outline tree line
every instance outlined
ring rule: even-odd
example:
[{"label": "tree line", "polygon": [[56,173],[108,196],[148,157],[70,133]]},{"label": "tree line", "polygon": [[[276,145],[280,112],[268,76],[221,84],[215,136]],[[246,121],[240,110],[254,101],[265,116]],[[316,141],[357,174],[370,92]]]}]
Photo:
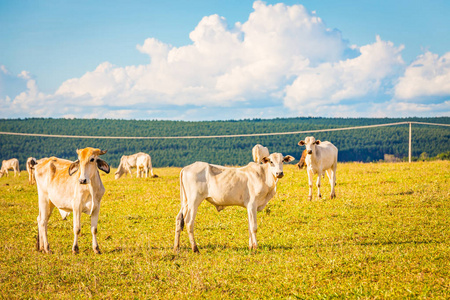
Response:
[{"label": "tree line", "polygon": [[[31,156],[37,158],[53,156],[76,161],[76,149],[89,146],[109,150],[104,159],[117,168],[121,155],[128,155],[138,152],[145,152],[151,155],[154,167],[176,166],[181,167],[197,161],[204,161],[217,164],[238,166],[245,165],[252,160],[251,153],[252,147],[258,143],[268,147],[271,152],[279,152],[292,155],[298,160],[304,148],[297,145],[299,141],[311,135],[320,140],[328,140],[339,148],[338,161],[343,162],[355,161],[370,162],[383,160],[385,153],[402,159],[408,156],[409,125],[404,125],[341,131],[284,135],[247,137],[194,139],[91,139],[0,135],[0,160],[18,158],[22,169],[24,169],[27,158]],[[0,119],[0,131],[7,132],[67,135],[128,137],[197,136],[245,134],[302,131],[403,122],[420,122],[450,124],[450,117],[424,118],[305,118],[252,119],[221,121],[201,121],[195,122],[183,121],[136,120],[94,119],[56,119],[48,118]],[[445,159],[450,151],[450,132],[449,127],[412,124],[412,154],[415,158],[440,156]]]}]

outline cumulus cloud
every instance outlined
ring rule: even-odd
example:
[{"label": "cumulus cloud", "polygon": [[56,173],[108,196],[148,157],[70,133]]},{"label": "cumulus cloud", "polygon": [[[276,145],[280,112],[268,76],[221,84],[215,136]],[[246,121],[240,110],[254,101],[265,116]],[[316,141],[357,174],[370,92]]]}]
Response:
[{"label": "cumulus cloud", "polygon": [[[403,111],[398,99],[409,99],[408,92],[414,97],[420,96],[420,91],[410,91],[411,80],[429,79],[429,91],[446,90],[439,83],[449,76],[447,58],[436,58],[431,54],[425,54],[422,60],[409,67],[394,89],[394,81],[399,77],[404,66],[401,56],[402,47],[377,37],[374,43],[359,47],[350,45],[338,30],[328,28],[321,18],[301,5],[288,6],[284,4],[269,5],[257,0],[247,21],[229,25],[224,17],[218,15],[204,16],[189,36],[192,42],[187,45],[176,47],[154,38],[148,38],[136,47],[137,51],[149,57],[149,64],[133,66],[119,67],[107,62],[100,63],[95,70],[87,72],[81,77],[67,80],[52,94],[43,94],[30,74],[24,72],[14,77],[25,85],[20,92],[0,91],[1,117],[22,116],[32,116],[185,119],[209,119],[283,117],[302,115],[335,116],[350,116],[383,113],[389,105],[397,112]],[[435,65],[445,78],[427,75],[431,64]],[[417,103],[416,110],[432,112],[436,109],[424,103]],[[389,100],[393,93],[398,100]]]},{"label": "cumulus cloud", "polygon": [[[398,67],[404,64],[400,54],[404,46],[396,47],[390,42],[383,41],[378,36],[375,43],[361,47],[359,56],[355,58],[343,60],[332,63],[323,63],[315,67],[308,67],[302,70],[292,84],[286,87],[285,105],[293,110],[297,110],[300,114],[313,115],[327,114],[327,111],[335,116],[335,111],[331,106],[342,106],[342,102],[354,99],[360,99],[365,97],[370,94],[377,94],[383,82],[398,71]],[[348,104],[344,106],[352,109],[355,108]]]},{"label": "cumulus cloud", "polygon": [[450,51],[440,57],[436,54],[430,52],[426,52],[418,57],[411,65],[407,67],[404,75],[400,78],[398,83],[395,87],[395,97],[401,100],[412,101],[420,99],[424,97],[446,97],[450,100]]}]

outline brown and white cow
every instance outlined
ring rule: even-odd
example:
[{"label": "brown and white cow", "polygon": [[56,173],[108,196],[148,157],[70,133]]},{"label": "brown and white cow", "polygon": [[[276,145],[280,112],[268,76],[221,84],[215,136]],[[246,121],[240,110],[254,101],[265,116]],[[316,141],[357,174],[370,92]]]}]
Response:
[{"label": "brown and white cow", "polygon": [[263,146],[259,144],[256,144],[252,149],[252,153],[253,161],[257,163],[261,163],[263,158],[266,157],[268,157],[270,153],[269,152],[268,148]]},{"label": "brown and white cow", "polygon": [[35,175],[37,186],[39,201],[38,232],[37,246],[38,250],[48,253],[50,249],[47,237],[47,227],[48,221],[54,207],[67,212],[73,212],[73,220],[74,242],[72,248],[73,253],[79,253],[78,242],[78,237],[81,231],[81,213],[90,214],[91,218],[92,247],[95,253],[101,253],[97,241],[97,226],[100,208],[100,202],[105,190],[98,169],[108,173],[110,172],[110,166],[104,161],[98,157],[107,151],[94,148],[84,148],[86,149],[77,150],[78,158],[75,162],[54,157],[47,158],[35,165]]},{"label": "brown and white cow", "polygon": [[127,155],[122,156],[117,170],[115,173],[115,179],[119,179],[123,174],[129,173],[131,177],[132,173],[131,168],[136,167],[136,178],[142,177],[143,179],[145,173],[145,178],[148,178],[148,173],[149,169],[152,177],[159,177],[153,174],[152,164],[150,155],[140,152],[135,154],[126,156]]},{"label": "brown and white cow", "polygon": [[309,185],[309,194],[308,199],[312,200],[312,194],[313,178],[314,174],[318,174],[317,184],[318,192],[318,197],[321,198],[320,185],[321,187],[321,177],[323,177],[325,171],[328,177],[331,187],[330,199],[332,199],[336,197],[335,193],[336,177],[338,149],[331,143],[327,141],[322,142],[316,139],[312,136],[306,138],[298,143],[299,146],[306,145],[307,156],[305,160],[307,166],[307,170]]},{"label": "brown and white cow", "polygon": [[9,175],[8,170],[11,169],[14,171],[14,178],[18,172],[18,176],[20,176],[19,162],[18,159],[14,158],[11,159],[2,161],[2,165],[0,171],[0,177],[3,177],[4,175],[8,176]]},{"label": "brown and white cow", "polygon": [[305,161],[307,154],[307,150],[305,149],[302,153],[302,155],[299,161],[296,165],[297,165],[299,169],[304,169],[302,168],[306,167],[306,163]]},{"label": "brown and white cow", "polygon": [[291,161],[295,159],[290,155],[284,156],[279,153],[274,153],[263,159],[264,164],[250,162],[247,166],[239,168],[234,168],[215,165],[203,162],[196,162],[183,168],[180,173],[180,185],[181,209],[176,218],[176,223],[174,247],[174,251],[178,251],[179,247],[180,234],[185,224],[187,229],[192,250],[198,253],[198,248],[194,238],[194,224],[197,211],[199,206],[203,200],[206,200],[215,206],[218,211],[222,210],[227,206],[238,206],[245,207],[248,213],[249,231],[249,249],[257,249],[257,242],[256,238],[257,224],[256,216],[257,212],[263,210],[266,205],[275,195],[278,180],[284,176],[283,169],[283,163]]}]

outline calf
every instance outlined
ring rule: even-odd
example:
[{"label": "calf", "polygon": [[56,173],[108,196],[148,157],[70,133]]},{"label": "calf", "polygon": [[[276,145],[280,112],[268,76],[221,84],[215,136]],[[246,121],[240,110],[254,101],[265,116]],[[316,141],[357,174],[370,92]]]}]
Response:
[{"label": "calf", "polygon": [[210,164],[203,162],[196,162],[182,169],[180,175],[180,185],[181,209],[176,219],[176,223],[174,247],[174,252],[178,251],[179,247],[180,234],[185,224],[187,229],[192,250],[198,253],[198,248],[194,238],[194,223],[196,214],[199,206],[203,200],[206,200],[215,206],[218,211],[222,210],[227,206],[238,206],[245,207],[248,213],[249,231],[249,249],[257,249],[256,233],[257,229],[256,213],[264,208],[266,204],[275,196],[278,179],[284,177],[283,168],[283,163],[295,160],[291,155],[285,156],[279,153],[274,153],[269,156],[263,158],[264,164],[254,163],[253,162],[244,167],[238,168],[233,168]]},{"label": "calf", "polygon": [[18,159],[14,158],[11,159],[2,161],[2,165],[0,171],[0,178],[4,176],[4,175],[8,176],[9,175],[8,170],[11,169],[14,171],[14,178],[18,172],[18,176],[20,176],[19,162]]},{"label": "calf", "polygon": [[91,148],[77,150],[78,159],[74,162],[54,157],[44,159],[35,166],[35,175],[37,186],[39,201],[38,231],[37,246],[38,250],[48,253],[50,251],[47,236],[47,227],[48,221],[54,207],[67,212],[73,211],[73,220],[74,242],[72,248],[73,253],[79,253],[78,242],[78,237],[81,231],[81,212],[90,214],[91,218],[92,247],[95,253],[101,253],[97,241],[97,226],[101,199],[105,191],[98,170],[99,169],[109,174],[110,168],[106,162],[98,157],[106,152],[99,149]]},{"label": "calf", "polygon": [[128,173],[132,176],[131,167],[137,167],[136,174],[136,178],[143,177],[148,177],[148,173],[149,169],[152,177],[159,177],[153,174],[152,164],[150,155],[141,152],[129,156],[123,155],[121,158],[120,163],[116,172],[115,173],[115,179],[119,179],[122,175]]},{"label": "calf", "polygon": [[257,163],[261,163],[264,157],[268,157],[269,156],[269,152],[268,148],[263,146],[259,144],[258,144],[254,146],[252,150],[253,161]]},{"label": "calf", "polygon": [[336,173],[338,150],[333,144],[327,141],[322,142],[311,136],[306,138],[297,144],[301,146],[305,145],[306,147],[307,155],[305,161],[307,166],[307,170],[309,185],[309,194],[308,199],[312,200],[312,192],[313,178],[314,174],[318,174],[317,185],[319,199],[321,196],[320,189],[321,181],[321,177],[324,176],[324,172],[326,172],[331,186],[331,192],[330,197],[331,199],[335,198]]}]

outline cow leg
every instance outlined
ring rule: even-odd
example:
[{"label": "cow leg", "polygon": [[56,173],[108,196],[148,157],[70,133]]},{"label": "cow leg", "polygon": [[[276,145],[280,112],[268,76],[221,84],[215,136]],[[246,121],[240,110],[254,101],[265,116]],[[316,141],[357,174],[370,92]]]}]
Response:
[{"label": "cow leg", "polygon": [[174,245],[174,251],[175,253],[178,252],[179,248],[180,234],[184,227],[184,219],[183,214],[183,210],[182,208],[176,218],[175,236]]},{"label": "cow leg", "polygon": [[198,201],[196,201],[191,205],[187,205],[189,206],[185,209],[183,214],[185,223],[189,237],[190,242],[193,252],[199,252],[194,236],[194,227],[195,219],[199,203],[194,203]]},{"label": "cow leg", "polygon": [[73,254],[77,254],[79,253],[78,240],[78,236],[80,235],[81,231],[81,205],[76,205],[78,206],[74,206],[73,213],[73,224],[74,240],[72,250]]},{"label": "cow leg", "polygon": [[318,193],[318,197],[321,198],[320,185],[321,187],[321,176],[324,175],[319,173],[318,176],[317,181],[316,185],[317,183]]},{"label": "cow leg", "polygon": [[333,168],[328,171],[330,172],[327,172],[327,176],[328,175],[331,187],[331,191],[330,198],[332,199],[336,197],[335,191],[336,179],[336,167],[333,167]]},{"label": "cow leg", "polygon": [[101,254],[101,252],[98,245],[97,238],[97,227],[99,215],[100,208],[101,207],[97,206],[92,213],[91,218],[91,223],[92,243],[92,247],[95,253],[97,254]]},{"label": "cow leg", "polygon": [[252,204],[247,207],[248,216],[249,230],[249,249],[252,250],[256,250],[257,248],[257,241],[256,237],[257,227],[257,219],[256,217],[257,213],[257,209],[256,205],[252,202]]},{"label": "cow leg", "polygon": [[42,251],[49,254],[50,250],[48,240],[47,231],[48,225],[48,221],[51,215],[54,205],[50,202],[48,198],[43,195],[39,193],[39,214],[37,218],[38,226],[37,249],[38,251]]},{"label": "cow leg", "polygon": [[310,169],[307,170],[308,175],[309,191],[308,200],[312,201],[312,195],[313,179],[313,171]]}]

